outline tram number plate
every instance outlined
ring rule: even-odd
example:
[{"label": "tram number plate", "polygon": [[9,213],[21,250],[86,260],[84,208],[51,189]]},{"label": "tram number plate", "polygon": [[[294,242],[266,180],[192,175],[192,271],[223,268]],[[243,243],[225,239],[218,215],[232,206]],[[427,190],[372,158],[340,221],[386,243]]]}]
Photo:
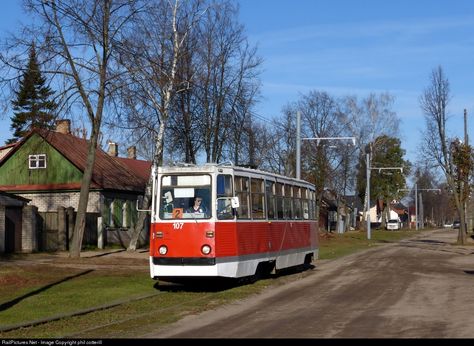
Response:
[{"label": "tram number plate", "polygon": [[173,225],[173,229],[178,230],[182,229],[183,228],[183,224],[185,223],[182,222],[174,222]]}]

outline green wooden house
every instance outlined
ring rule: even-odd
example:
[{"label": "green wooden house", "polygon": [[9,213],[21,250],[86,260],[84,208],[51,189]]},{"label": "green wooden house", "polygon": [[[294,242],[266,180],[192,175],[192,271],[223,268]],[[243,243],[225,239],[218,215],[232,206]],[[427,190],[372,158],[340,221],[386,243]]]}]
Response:
[{"label": "green wooden house", "polygon": [[[58,121],[56,131],[34,129],[0,159],[0,190],[31,200],[28,204],[36,207],[38,212],[38,250],[63,250],[67,248],[79,200],[80,187],[87,156],[87,140],[75,136],[71,134],[68,120]],[[96,151],[96,158],[92,176],[87,212],[86,230],[83,244],[97,245],[99,247],[114,244],[128,245],[130,234],[130,228],[136,220],[136,202],[139,196],[143,194],[150,172],[151,162],[136,159],[134,148],[129,148],[129,157],[125,158],[118,157],[116,144],[112,143],[107,153],[99,148]],[[147,241],[146,233],[142,239],[142,243]]]}]

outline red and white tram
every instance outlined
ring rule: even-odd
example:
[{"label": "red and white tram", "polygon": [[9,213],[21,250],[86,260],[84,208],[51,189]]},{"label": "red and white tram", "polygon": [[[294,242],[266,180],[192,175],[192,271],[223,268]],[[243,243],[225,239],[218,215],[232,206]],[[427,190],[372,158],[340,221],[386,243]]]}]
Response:
[{"label": "red and white tram", "polygon": [[[314,185],[307,182],[257,170],[222,164],[208,164],[201,166],[183,164],[182,166],[160,167],[153,171],[153,191],[150,238],[150,274],[153,279],[169,280],[190,277],[219,277],[238,278],[255,275],[260,268],[276,270],[309,263],[318,256],[318,235],[316,231]],[[197,210],[191,209],[196,196],[202,200],[201,205]]]}]

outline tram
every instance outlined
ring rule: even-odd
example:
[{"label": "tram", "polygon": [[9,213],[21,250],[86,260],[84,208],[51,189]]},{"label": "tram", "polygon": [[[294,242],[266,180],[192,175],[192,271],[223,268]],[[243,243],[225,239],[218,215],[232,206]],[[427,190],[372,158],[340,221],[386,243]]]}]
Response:
[{"label": "tram", "polygon": [[[235,166],[231,164],[206,164],[201,166],[183,164],[174,166],[159,167],[152,170],[153,184],[150,237],[150,277],[157,280],[170,281],[182,278],[205,277],[243,278],[255,275],[262,269],[275,272],[282,269],[310,263],[318,257],[319,245],[315,216],[315,189],[313,185],[305,181],[253,169]],[[199,205],[194,207],[196,200]]]}]

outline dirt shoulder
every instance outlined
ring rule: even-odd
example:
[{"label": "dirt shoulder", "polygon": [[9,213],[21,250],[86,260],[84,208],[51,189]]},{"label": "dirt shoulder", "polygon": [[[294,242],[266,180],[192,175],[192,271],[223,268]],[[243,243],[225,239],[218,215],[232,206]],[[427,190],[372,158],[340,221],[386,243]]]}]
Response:
[{"label": "dirt shoulder", "polygon": [[66,251],[61,251],[50,253],[13,254],[13,255],[1,257],[0,261],[7,265],[45,265],[83,269],[84,268],[101,270],[99,269],[105,269],[109,270],[114,268],[119,269],[142,269],[148,272],[149,268],[149,249],[139,249],[135,252],[131,252],[124,249],[110,249],[106,250],[85,251],[81,253],[81,258],[69,258],[69,253]]}]

